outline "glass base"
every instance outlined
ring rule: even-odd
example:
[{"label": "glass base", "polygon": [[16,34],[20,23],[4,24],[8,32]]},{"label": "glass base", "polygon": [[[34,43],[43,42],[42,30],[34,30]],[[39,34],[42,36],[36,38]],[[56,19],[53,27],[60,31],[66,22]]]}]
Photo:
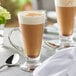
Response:
[{"label": "glass base", "polygon": [[[61,45],[59,40],[53,40],[51,41],[47,41],[43,42],[46,43],[44,44],[56,50],[56,52],[60,52],[62,49],[72,47],[76,47],[76,42],[71,42],[66,45],[63,46]],[[44,46],[44,48],[45,48],[45,47]]]},{"label": "glass base", "polygon": [[60,41],[59,42],[61,47],[68,47],[72,45],[73,41],[73,36],[72,35],[70,36],[64,36],[60,35],[59,39]]},{"label": "glass base", "polygon": [[71,43],[67,46],[61,46],[56,49],[56,52],[61,52],[62,49],[68,49],[66,48],[76,47],[76,43],[74,42],[72,43]]},{"label": "glass base", "polygon": [[40,63],[39,58],[27,58],[27,61],[19,67],[24,71],[31,72],[33,72],[34,69],[40,65],[41,65],[41,61]]}]

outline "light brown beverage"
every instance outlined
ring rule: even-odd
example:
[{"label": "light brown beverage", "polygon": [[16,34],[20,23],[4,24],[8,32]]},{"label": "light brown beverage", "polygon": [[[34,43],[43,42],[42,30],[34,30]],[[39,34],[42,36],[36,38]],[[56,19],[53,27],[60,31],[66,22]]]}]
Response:
[{"label": "light brown beverage", "polygon": [[58,18],[58,22],[60,27],[60,34],[64,36],[68,36],[72,35],[74,26],[74,22],[75,14],[75,7],[61,7],[57,6],[56,9]]},{"label": "light brown beverage", "polygon": [[21,26],[23,39],[24,45],[25,54],[28,54],[26,55],[32,58],[34,58],[38,56],[40,52],[42,40],[43,28],[43,24],[35,25],[30,25],[22,24]]},{"label": "light brown beverage", "polygon": [[42,14],[38,13],[28,13],[28,15],[27,13],[23,19],[26,19],[24,21],[22,20],[20,24],[20,28],[22,33],[23,43],[24,51],[26,55],[27,56],[31,58],[35,58],[39,56],[41,48],[43,33],[44,20],[44,16],[43,18]]},{"label": "light brown beverage", "polygon": [[76,6],[76,0],[55,0],[56,11],[57,13],[57,18],[59,26],[59,33],[63,36],[68,36],[72,35],[74,26],[75,10]]}]

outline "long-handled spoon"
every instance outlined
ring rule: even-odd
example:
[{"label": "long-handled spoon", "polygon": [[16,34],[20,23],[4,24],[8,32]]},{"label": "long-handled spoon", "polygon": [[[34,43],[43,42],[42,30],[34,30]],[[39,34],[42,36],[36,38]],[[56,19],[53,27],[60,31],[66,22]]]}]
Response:
[{"label": "long-handled spoon", "polygon": [[6,60],[4,65],[0,66],[0,69],[4,68],[6,65],[8,67],[19,66],[19,64],[17,64],[20,58],[19,54],[16,53],[7,58],[7,60]]}]

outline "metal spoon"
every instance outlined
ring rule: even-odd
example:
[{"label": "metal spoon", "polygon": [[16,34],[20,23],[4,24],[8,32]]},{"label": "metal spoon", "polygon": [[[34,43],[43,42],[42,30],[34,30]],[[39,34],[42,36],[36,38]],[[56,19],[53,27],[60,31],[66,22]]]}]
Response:
[{"label": "metal spoon", "polygon": [[1,66],[0,65],[0,70],[6,66],[9,67],[19,66],[20,65],[16,63],[18,62],[20,58],[19,54],[16,53],[14,54],[9,57],[8,58],[5,62],[5,64]]},{"label": "metal spoon", "polygon": [[48,46],[58,50],[65,48],[72,47],[76,47],[76,44],[74,43],[70,45],[62,46],[61,46],[57,44],[52,43],[48,41],[44,41],[44,43]]},{"label": "metal spoon", "polygon": [[46,45],[55,49],[60,47],[60,45],[55,44],[48,41],[44,41],[44,42]]}]

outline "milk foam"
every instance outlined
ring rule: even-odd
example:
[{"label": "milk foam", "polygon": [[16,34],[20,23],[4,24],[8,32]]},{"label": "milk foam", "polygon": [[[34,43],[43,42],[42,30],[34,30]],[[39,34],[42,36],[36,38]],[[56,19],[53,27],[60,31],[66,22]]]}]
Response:
[{"label": "milk foam", "polygon": [[56,6],[69,7],[76,7],[76,0],[55,0],[55,4]]},{"label": "milk foam", "polygon": [[[21,24],[25,24],[32,25],[41,24],[45,22],[45,18],[44,20],[45,17],[44,12],[32,11],[26,11],[22,12],[19,12],[18,15],[19,23]],[[42,15],[36,16],[27,16],[28,12],[29,14],[30,12],[34,13],[38,13]]]}]

